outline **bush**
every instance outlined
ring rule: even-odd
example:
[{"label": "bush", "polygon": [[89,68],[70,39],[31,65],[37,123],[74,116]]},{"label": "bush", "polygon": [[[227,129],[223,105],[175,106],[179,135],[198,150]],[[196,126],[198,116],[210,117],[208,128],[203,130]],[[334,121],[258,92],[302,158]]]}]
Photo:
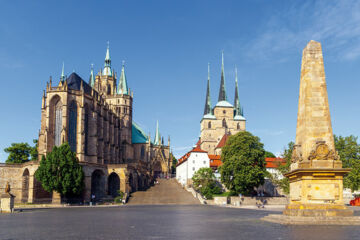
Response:
[{"label": "bush", "polygon": [[114,198],[114,202],[117,203],[122,203],[122,201],[124,197],[124,192],[123,192],[119,190],[117,191],[118,195],[118,196]]},{"label": "bush", "polygon": [[221,193],[222,189],[217,185],[216,179],[212,169],[210,168],[201,168],[194,174],[193,179],[192,177],[194,189],[198,191],[207,199],[212,199],[212,195]]}]

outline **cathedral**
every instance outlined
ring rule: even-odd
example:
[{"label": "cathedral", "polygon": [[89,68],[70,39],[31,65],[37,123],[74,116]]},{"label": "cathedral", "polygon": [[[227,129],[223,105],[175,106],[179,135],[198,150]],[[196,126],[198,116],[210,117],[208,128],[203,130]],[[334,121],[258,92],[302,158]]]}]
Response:
[{"label": "cathedral", "polygon": [[[133,121],[133,92],[128,86],[125,70],[125,66],[123,61],[120,78],[111,66],[110,50],[108,45],[106,52],[104,67],[95,75],[92,65],[88,82],[84,80],[75,72],[65,77],[64,64],[59,83],[54,85],[51,78],[47,84],[42,97],[41,112],[41,124],[38,141],[39,160],[55,146],[59,146],[65,142],[69,143],[71,150],[75,152],[85,174],[85,188],[81,198],[86,202],[90,201],[90,197],[94,195],[98,200],[103,198],[116,196],[118,190],[128,193],[147,188],[152,180],[159,175],[167,175],[170,171],[171,158],[170,153],[170,136],[166,146],[160,134],[158,122],[156,128],[154,141]],[[47,201],[53,197],[52,193],[48,193],[43,190],[40,183],[33,177],[40,161],[32,161],[22,164],[0,164],[0,190],[9,181],[12,187],[12,192],[16,197],[16,202],[27,202],[34,203]]]},{"label": "cathedral", "polygon": [[246,120],[243,115],[243,109],[240,104],[238,89],[237,69],[235,69],[235,90],[234,105],[228,102],[228,99],[226,91],[225,82],[224,57],[222,52],[221,77],[217,104],[212,108],[210,93],[210,68],[208,65],[208,75],[206,95],[205,103],[204,114],[200,122],[200,126],[201,130],[200,137],[198,144],[202,150],[207,151],[209,155],[221,155],[221,148],[224,146],[228,136],[233,135],[241,131],[246,131]]}]

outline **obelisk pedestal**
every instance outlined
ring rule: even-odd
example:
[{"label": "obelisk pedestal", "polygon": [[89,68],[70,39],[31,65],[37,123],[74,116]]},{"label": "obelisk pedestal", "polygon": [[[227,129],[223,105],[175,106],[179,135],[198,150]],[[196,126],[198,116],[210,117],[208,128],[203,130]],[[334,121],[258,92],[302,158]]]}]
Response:
[{"label": "obelisk pedestal", "polygon": [[322,51],[320,43],[312,40],[307,45],[303,51],[300,83],[296,138],[291,161],[290,172],[284,175],[289,178],[290,186],[290,202],[286,207],[282,215],[270,215],[264,218],[264,220],[287,224],[360,224],[360,217],[353,217],[353,211],[349,209],[344,205],[343,198],[343,176],[351,170],[342,168],[342,163],[336,151],[331,123]]}]

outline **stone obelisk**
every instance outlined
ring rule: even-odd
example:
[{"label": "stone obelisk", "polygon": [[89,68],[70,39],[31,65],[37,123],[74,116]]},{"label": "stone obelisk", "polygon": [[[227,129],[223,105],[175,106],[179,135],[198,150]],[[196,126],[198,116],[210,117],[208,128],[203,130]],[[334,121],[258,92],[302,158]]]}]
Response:
[{"label": "stone obelisk", "polygon": [[290,216],[321,216],[325,217],[342,216],[352,216],[353,212],[345,207],[343,200],[343,177],[350,169],[342,169],[342,163],[335,149],[334,140],[331,123],[327,91],[322,50],[321,43],[311,40],[303,50],[300,85],[297,124],[295,145],[293,150],[291,166],[290,172],[285,175],[290,180],[290,202],[284,211],[284,214]]},{"label": "stone obelisk", "polygon": [[349,169],[344,169],[335,148],[330,116],[322,50],[321,43],[311,40],[303,50],[300,84],[296,138],[291,161],[290,172],[284,175],[289,178],[290,186],[290,201],[283,212],[283,214],[271,214],[263,218],[263,220],[284,224],[295,224],[350,225],[360,225],[360,217],[353,216],[353,211],[349,209],[344,205],[343,198],[343,176],[351,170]]}]

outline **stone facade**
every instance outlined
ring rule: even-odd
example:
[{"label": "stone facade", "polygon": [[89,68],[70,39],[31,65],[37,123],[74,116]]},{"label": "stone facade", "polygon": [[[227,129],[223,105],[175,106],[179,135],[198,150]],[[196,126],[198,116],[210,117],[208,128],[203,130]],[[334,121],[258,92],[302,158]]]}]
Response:
[{"label": "stone facade", "polygon": [[[41,115],[41,126],[38,145],[39,160],[55,147],[67,141],[75,153],[85,173],[85,189],[82,196],[83,200],[88,201],[93,193],[97,199],[116,195],[116,191],[130,192],[145,188],[149,185],[153,178],[160,174],[168,174],[170,170],[171,159],[170,154],[170,137],[167,146],[160,139],[151,140],[132,119],[133,107],[133,94],[127,86],[127,82],[123,65],[119,82],[115,71],[111,69],[109,47],[106,53],[104,68],[95,76],[91,70],[89,83],[85,82],[79,75],[73,73],[66,78],[63,71],[58,84],[54,87],[51,77],[42,98]],[[42,190],[40,183],[36,181],[34,175],[39,163],[38,161],[15,165],[0,164],[0,192],[8,180],[12,187],[12,192],[16,197],[16,202],[39,202],[51,199],[51,194]],[[156,132],[159,139],[161,134]]]}]

